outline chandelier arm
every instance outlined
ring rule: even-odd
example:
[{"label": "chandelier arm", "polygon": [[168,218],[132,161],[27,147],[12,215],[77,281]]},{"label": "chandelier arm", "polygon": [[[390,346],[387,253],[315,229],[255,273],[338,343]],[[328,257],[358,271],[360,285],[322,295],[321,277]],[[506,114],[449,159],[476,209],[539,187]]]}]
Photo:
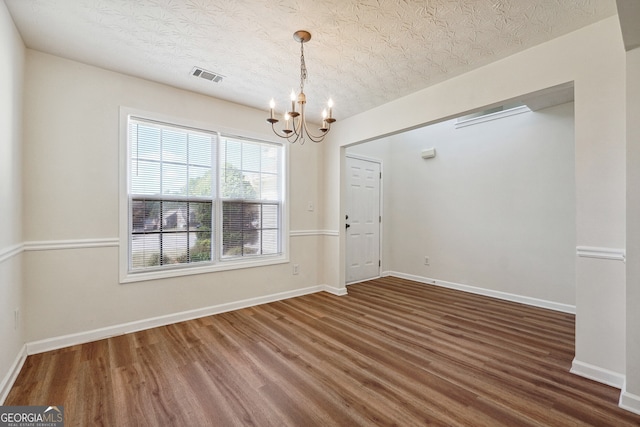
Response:
[{"label": "chandelier arm", "polygon": [[272,123],[272,130],[276,136],[280,137],[281,138],[287,139],[289,142],[294,143],[296,142],[299,136],[298,135],[294,141],[292,141],[290,139],[293,134],[293,132],[289,134],[283,133],[279,133],[275,128],[275,123]]},{"label": "chandelier arm", "polygon": [[321,142],[329,131],[330,129],[330,124],[328,124],[327,131],[322,133],[321,135],[316,135],[310,131],[306,121],[306,115],[301,115],[302,119],[304,122],[304,130],[307,136],[314,142]]}]

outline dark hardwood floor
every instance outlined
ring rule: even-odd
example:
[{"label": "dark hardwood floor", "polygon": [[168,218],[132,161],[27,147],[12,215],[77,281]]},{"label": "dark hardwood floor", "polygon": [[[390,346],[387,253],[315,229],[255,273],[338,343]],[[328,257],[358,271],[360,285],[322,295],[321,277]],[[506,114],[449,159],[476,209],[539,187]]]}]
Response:
[{"label": "dark hardwood floor", "polygon": [[618,390],[568,373],[574,354],[574,316],[392,278],[384,278],[350,286],[348,296],[341,297],[320,293],[194,320],[40,354],[29,356],[4,405],[64,405],[66,426],[363,426],[367,425],[510,426],[640,426],[640,417],[617,407]]}]

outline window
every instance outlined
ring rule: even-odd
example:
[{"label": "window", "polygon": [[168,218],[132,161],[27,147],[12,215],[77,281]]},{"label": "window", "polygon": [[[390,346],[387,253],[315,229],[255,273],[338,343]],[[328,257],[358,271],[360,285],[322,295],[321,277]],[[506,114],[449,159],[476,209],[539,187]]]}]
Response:
[{"label": "window", "polygon": [[220,145],[220,169],[222,216],[222,258],[251,255],[267,255],[279,253],[280,192],[280,147],[236,139],[222,138]]},{"label": "window", "polygon": [[226,265],[241,267],[245,261],[255,262],[283,255],[283,147],[279,144],[222,134],[217,132],[165,123],[127,115],[127,207],[128,229],[127,274],[168,271],[193,267],[207,267],[209,272]]}]

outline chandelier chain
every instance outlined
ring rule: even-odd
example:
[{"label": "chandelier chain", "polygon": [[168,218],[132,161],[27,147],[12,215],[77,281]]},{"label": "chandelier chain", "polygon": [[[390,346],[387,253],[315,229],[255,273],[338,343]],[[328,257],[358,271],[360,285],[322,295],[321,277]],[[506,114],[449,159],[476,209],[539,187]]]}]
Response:
[{"label": "chandelier chain", "polygon": [[301,55],[300,59],[301,63],[300,76],[300,91],[304,93],[304,83],[307,77],[307,72],[305,60],[304,55],[304,43],[305,42],[301,41]]}]

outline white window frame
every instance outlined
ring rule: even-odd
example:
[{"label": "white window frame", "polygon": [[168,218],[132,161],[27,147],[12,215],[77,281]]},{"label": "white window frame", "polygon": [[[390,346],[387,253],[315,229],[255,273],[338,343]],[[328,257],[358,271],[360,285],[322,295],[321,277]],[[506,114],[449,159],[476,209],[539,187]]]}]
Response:
[{"label": "white window frame", "polygon": [[[134,282],[191,275],[280,264],[289,262],[289,182],[288,178],[289,164],[289,147],[279,141],[275,141],[271,135],[228,128],[214,123],[204,123],[182,118],[170,117],[157,113],[124,107],[120,107],[119,201],[119,278],[121,284]],[[283,151],[281,221],[280,239],[281,253],[276,255],[267,255],[231,258],[223,258],[219,256],[217,244],[214,250],[215,259],[205,265],[198,263],[181,264],[171,268],[152,270],[131,271],[129,260],[131,222],[129,200],[130,148],[128,140],[128,125],[130,117],[209,132],[218,133],[218,138],[232,135],[243,138],[273,143],[281,146]],[[216,225],[214,233],[218,233],[222,224],[220,215],[216,215]],[[214,203],[218,203],[223,200],[217,194]],[[218,172],[219,164],[216,164],[216,183]],[[219,242],[217,234],[213,240]]]}]

